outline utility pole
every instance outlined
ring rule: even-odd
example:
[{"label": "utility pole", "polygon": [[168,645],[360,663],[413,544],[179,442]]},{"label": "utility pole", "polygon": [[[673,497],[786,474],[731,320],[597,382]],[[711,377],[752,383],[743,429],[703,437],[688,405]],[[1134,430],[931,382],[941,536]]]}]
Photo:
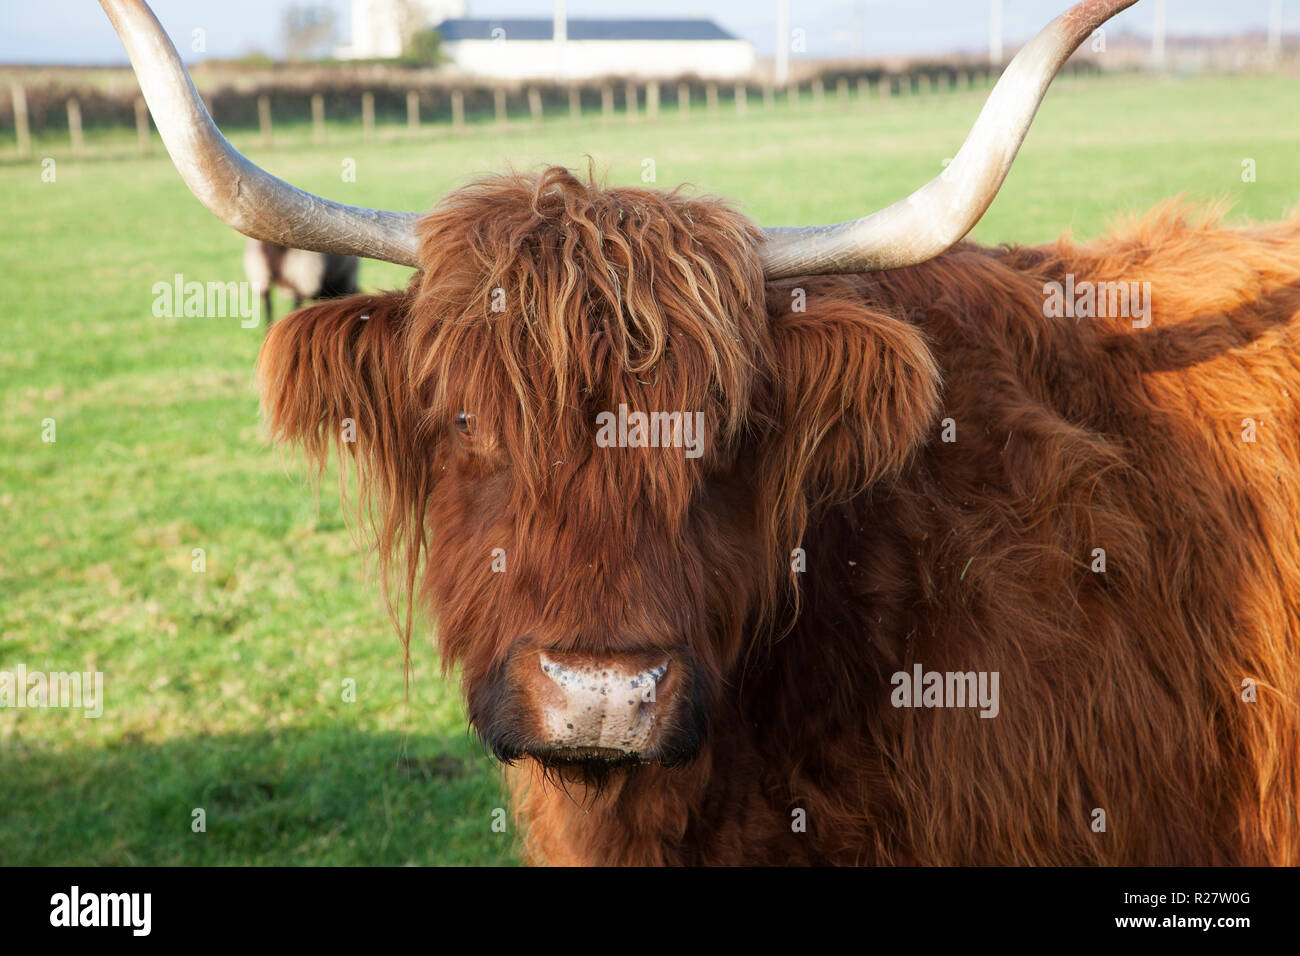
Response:
[{"label": "utility pole", "polygon": [[789,27],[789,0],[778,0],[777,27],[777,41],[774,85],[778,88],[783,88],[788,83],[790,42]]},{"label": "utility pole", "polygon": [[1280,64],[1282,51],[1282,0],[1270,0],[1270,12],[1268,42],[1269,61],[1275,68]]},{"label": "utility pole", "polygon": [[995,67],[1001,67],[1003,58],[1003,0],[990,0],[989,63]]},{"label": "utility pole", "polygon": [[1155,18],[1153,29],[1151,58],[1155,69],[1163,70],[1165,63],[1166,0],[1155,0],[1154,12]]},{"label": "utility pole", "polygon": [[556,80],[561,84],[566,81],[566,71],[565,56],[567,40],[567,29],[566,0],[554,0],[553,39],[555,54]]}]

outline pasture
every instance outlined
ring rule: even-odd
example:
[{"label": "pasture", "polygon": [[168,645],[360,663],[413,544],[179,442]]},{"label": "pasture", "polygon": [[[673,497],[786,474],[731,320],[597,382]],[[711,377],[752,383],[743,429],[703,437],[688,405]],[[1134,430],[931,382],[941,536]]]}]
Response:
[{"label": "pasture", "polygon": [[[75,161],[53,140],[36,142],[36,160],[0,165],[2,346],[0,353],[0,671],[103,671],[104,715],[86,720],[80,710],[0,709],[0,864],[510,864],[517,860],[513,833],[493,830],[494,809],[505,806],[496,769],[468,734],[455,679],[442,680],[425,626],[412,644],[409,691],[400,646],[381,592],[340,512],[334,475],[323,478],[318,501],[297,462],[266,447],[252,375],[262,332],[233,318],[154,316],[154,283],[240,281],[242,240],[198,205],[158,145],[153,156]],[[306,190],[359,205],[419,211],[479,172],[552,163],[584,167],[588,154],[611,183],[638,184],[648,168],[661,188],[684,182],[733,198],[765,226],[837,221],[886,205],[935,175],[959,146],[983,99],[980,91],[850,106],[750,108],[749,117],[666,114],[655,124],[554,121],[542,128],[362,143],[359,129],[333,127],[331,144],[313,148],[308,130],[285,130],[276,149],[262,149],[254,132],[231,138],[251,159]],[[1231,201],[1230,220],[1280,218],[1300,199],[1300,128],[1292,124],[1295,80],[1256,78],[1062,80],[1045,103],[1003,190],[973,235],[980,242],[1043,242],[1067,231],[1094,237],[1115,217],[1172,196]],[[408,270],[366,261],[360,279],[367,289],[401,285]],[[206,811],[206,833],[190,828],[194,809]],[[42,180],[44,157],[56,161],[54,182]],[[1243,160],[1254,160],[1255,182],[1243,182]],[[42,440],[52,418],[55,442]]]}]

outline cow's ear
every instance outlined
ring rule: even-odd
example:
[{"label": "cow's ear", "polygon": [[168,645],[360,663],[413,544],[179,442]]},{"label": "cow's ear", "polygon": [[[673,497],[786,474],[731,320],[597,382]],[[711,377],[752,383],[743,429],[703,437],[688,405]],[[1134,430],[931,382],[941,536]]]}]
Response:
[{"label": "cow's ear", "polygon": [[774,369],[763,386],[760,406],[766,423],[757,462],[765,505],[787,533],[801,534],[808,507],[820,502],[845,500],[901,467],[925,439],[938,412],[940,381],[936,364],[922,334],[914,326],[868,307],[842,280],[805,280],[768,286],[767,305],[774,351]]},{"label": "cow's ear", "polygon": [[271,326],[262,347],[258,364],[263,408],[275,441],[302,447],[318,467],[324,465],[331,443],[357,460],[365,476],[387,485],[397,477],[393,470],[413,459],[419,416],[406,381],[403,342],[409,297],[404,291],[377,295],[358,295],[317,304],[294,312]]}]

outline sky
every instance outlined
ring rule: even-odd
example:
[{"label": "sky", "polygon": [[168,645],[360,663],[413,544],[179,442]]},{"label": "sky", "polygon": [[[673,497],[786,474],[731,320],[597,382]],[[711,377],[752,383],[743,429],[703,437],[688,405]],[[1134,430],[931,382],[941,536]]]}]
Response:
[{"label": "sky", "polygon": [[[860,23],[862,55],[923,54],[987,48],[990,0],[791,0],[791,27],[806,30],[808,58],[853,54],[856,25]],[[125,64],[125,55],[98,4],[92,0],[0,0],[0,63]],[[151,4],[189,63],[197,59],[185,41],[197,27],[205,31],[208,57],[230,57],[256,50],[282,56],[280,23],[285,12],[296,0],[154,0]],[[777,0],[567,0],[569,17],[659,18],[705,16],[756,45],[760,56],[770,56],[775,46]],[[1266,29],[1271,0],[1167,0],[1167,30],[1170,35],[1221,35]],[[1027,39],[1069,4],[1069,0],[1004,0],[1004,42],[1011,45]],[[551,17],[553,0],[468,0],[471,17],[521,16]],[[1111,21],[1115,27],[1149,35],[1154,17],[1155,0],[1143,0]],[[1300,33],[1300,0],[1283,0],[1283,26],[1286,33]],[[342,34],[350,30],[350,0],[312,0],[336,8]]]}]

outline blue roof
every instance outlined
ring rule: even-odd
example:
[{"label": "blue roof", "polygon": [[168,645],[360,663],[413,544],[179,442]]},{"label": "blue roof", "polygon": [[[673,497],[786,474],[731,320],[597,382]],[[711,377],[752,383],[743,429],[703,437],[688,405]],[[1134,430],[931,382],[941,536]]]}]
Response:
[{"label": "blue roof", "polygon": [[[567,39],[572,40],[657,40],[676,41],[699,40],[732,40],[737,39],[712,21],[705,19],[592,19],[570,18],[567,22]],[[503,29],[505,39],[536,40],[553,40],[553,19],[507,18],[494,19],[458,18],[443,21],[437,28],[445,41],[494,39],[494,30]]]}]

